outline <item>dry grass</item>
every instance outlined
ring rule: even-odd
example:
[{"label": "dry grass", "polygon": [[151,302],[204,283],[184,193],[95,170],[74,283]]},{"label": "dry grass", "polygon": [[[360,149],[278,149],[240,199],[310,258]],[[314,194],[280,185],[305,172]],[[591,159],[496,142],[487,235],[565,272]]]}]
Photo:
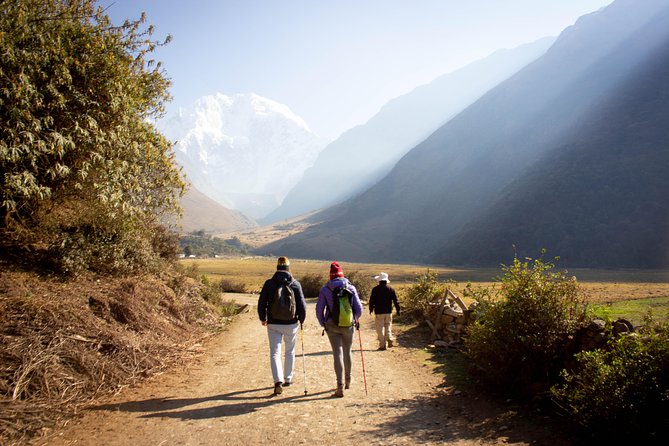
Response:
[{"label": "dry grass", "polygon": [[[223,278],[246,284],[249,290],[256,292],[261,288],[264,281],[272,275],[276,269],[276,257],[230,257],[232,258],[209,259],[187,259],[181,261],[184,267],[196,263],[200,272],[209,276],[214,280]],[[418,274],[424,273],[427,267],[416,265],[376,264],[345,262],[339,261],[345,274],[356,272],[371,278],[383,271],[388,273],[394,286],[401,287],[411,283]],[[320,274],[328,276],[330,261],[290,259],[291,263],[290,270],[294,277],[298,278],[308,274]],[[454,277],[463,271],[447,268],[429,267],[439,275],[440,280],[444,280]],[[481,271],[476,272],[481,275],[486,274]],[[490,275],[487,279],[491,279],[494,275]]]},{"label": "dry grass", "polygon": [[26,438],[39,434],[42,429],[66,420],[83,404],[99,395],[112,393],[167,368],[179,360],[195,354],[193,347],[214,327],[220,324],[213,311],[200,297],[197,283],[186,277],[166,274],[162,277],[135,277],[131,278],[87,277],[68,282],[42,278],[34,274],[17,271],[2,271],[0,275],[0,444],[18,444]]},{"label": "dry grass", "polygon": [[[648,270],[607,270],[575,269],[567,272],[577,277],[586,300],[591,303],[609,303],[621,300],[631,300],[669,297],[669,272]],[[503,272],[499,269],[486,268],[476,269],[460,269],[420,265],[378,264],[339,262],[345,273],[356,271],[363,275],[374,276],[383,271],[388,273],[394,287],[400,290],[411,284],[417,275],[424,273],[429,269],[437,274],[440,281],[452,280],[456,282],[455,290],[462,291],[468,282],[482,286],[489,286],[495,284],[495,278]],[[246,284],[249,291],[256,292],[260,289],[263,283],[275,271],[276,257],[232,257],[231,258],[196,260],[183,260],[184,264],[198,263],[200,273],[209,275],[213,278],[223,278]],[[307,274],[328,274],[330,261],[291,259],[291,273],[297,278]]]}]

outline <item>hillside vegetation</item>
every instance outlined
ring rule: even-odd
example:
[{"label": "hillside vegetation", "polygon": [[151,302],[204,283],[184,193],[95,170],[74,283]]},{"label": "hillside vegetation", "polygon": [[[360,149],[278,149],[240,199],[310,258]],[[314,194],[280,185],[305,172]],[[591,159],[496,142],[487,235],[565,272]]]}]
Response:
[{"label": "hillside vegetation", "polygon": [[169,84],[159,63],[149,59],[150,52],[161,43],[151,39],[152,27],[142,28],[142,21],[126,23],[116,28],[92,0],[84,0],[63,3],[32,0],[9,0],[0,4],[0,54],[4,87],[0,91],[0,183],[0,242],[4,251],[28,262],[69,274],[89,269],[104,272],[131,272],[154,265],[157,258],[173,256],[167,233],[160,225],[160,215],[177,212],[178,201],[184,187],[168,141],[148,121],[162,115]]},{"label": "hillside vegetation", "polygon": [[114,26],[94,0],[53,1],[31,0],[8,0],[0,2],[0,247],[0,443],[19,442],[77,411],[81,404],[101,394],[113,392],[164,369],[178,359],[195,353],[194,345],[221,322],[221,309],[202,299],[207,287],[198,275],[190,277],[175,264],[179,240],[162,222],[179,211],[178,204],[185,185],[174,162],[171,145],[150,123],[161,115],[170,85],[160,65],[149,58],[153,50],[164,42],[152,40],[153,29],[141,20]]}]

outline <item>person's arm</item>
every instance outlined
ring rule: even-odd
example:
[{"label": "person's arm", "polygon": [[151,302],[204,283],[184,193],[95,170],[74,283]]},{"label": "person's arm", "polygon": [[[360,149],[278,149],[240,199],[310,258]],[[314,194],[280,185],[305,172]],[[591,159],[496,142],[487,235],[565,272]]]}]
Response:
[{"label": "person's arm", "polygon": [[257,309],[259,318],[263,325],[267,325],[267,309],[270,284],[271,280],[266,280],[261,290],[258,301]]},{"label": "person's arm", "polygon": [[376,303],[377,296],[376,295],[377,293],[375,292],[376,288],[373,288],[371,292],[371,293],[369,301],[369,313],[372,314],[374,310]]},{"label": "person's arm", "polygon": [[296,297],[297,310],[297,314],[300,324],[304,323],[306,316],[306,301],[301,285],[298,281],[294,281],[295,287],[294,289]]},{"label": "person's arm", "polygon": [[396,294],[395,290],[393,288],[392,293],[392,300],[396,310],[397,315],[399,316],[400,314],[400,306],[399,301]]},{"label": "person's arm", "polygon": [[359,320],[362,315],[362,304],[356,288],[351,284],[347,287],[352,293],[352,309],[356,320]]},{"label": "person's arm", "polygon": [[316,305],[316,316],[319,323],[321,327],[325,327],[325,318],[324,311],[326,307],[326,297],[325,293],[326,287],[323,287],[319,293],[318,299]]}]

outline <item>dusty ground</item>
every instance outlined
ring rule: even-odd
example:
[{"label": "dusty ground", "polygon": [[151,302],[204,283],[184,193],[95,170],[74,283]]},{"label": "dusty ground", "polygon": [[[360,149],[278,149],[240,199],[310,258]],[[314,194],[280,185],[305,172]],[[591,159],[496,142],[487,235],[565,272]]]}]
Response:
[{"label": "dusty ground", "polygon": [[236,318],[229,329],[203,346],[203,354],[196,360],[177,369],[154,378],[138,387],[127,390],[108,401],[99,402],[88,408],[64,429],[32,443],[42,445],[191,445],[326,444],[430,445],[435,444],[463,445],[484,444],[571,444],[542,422],[542,416],[528,418],[517,413],[513,408],[487,402],[454,388],[422,361],[422,342],[412,345],[400,335],[400,345],[384,352],[376,351],[377,344],[369,315],[362,320],[362,339],[368,391],[365,395],[358,338],[356,334],[352,387],[341,400],[331,397],[335,383],[330,347],[316,321],[311,302],[304,333],[306,385],[302,368],[301,345],[298,338],[295,383],[277,397],[271,397],[273,383],[269,366],[266,330],[257,319],[255,295],[235,296],[235,301],[251,304],[250,310]]}]

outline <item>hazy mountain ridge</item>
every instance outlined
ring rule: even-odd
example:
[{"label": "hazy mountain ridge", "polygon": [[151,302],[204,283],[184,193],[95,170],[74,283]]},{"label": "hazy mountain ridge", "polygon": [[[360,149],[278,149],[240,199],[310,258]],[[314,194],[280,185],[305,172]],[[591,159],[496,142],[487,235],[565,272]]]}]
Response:
[{"label": "hazy mountain ridge", "polygon": [[[655,0],[642,3],[619,0],[603,10],[585,17],[563,33],[545,55],[493,90],[437,131],[401,159],[389,175],[360,196],[321,214],[322,223],[298,235],[268,246],[273,251],[290,255],[357,260],[468,263],[498,263],[512,259],[515,240],[493,212],[503,190],[515,182],[524,191],[522,175],[538,165],[550,171],[549,159],[558,165],[562,149],[576,138],[606,139],[606,125],[595,122],[599,105],[625,87],[633,91],[636,79],[630,73],[647,62],[655,46],[664,43],[667,29],[666,11],[649,22],[668,2]],[[586,265],[596,260],[600,266],[636,266],[637,259],[618,256],[601,259],[595,243],[579,248],[578,243],[559,242],[540,231],[532,231],[536,239],[555,243],[556,247],[569,251],[572,262]],[[527,227],[541,225],[537,210],[531,206],[522,208]],[[631,123],[620,116],[617,124],[633,142],[639,137]],[[661,152],[666,146],[655,147],[659,155],[648,158],[648,162],[666,168]],[[492,242],[501,247],[488,257],[484,252]],[[509,200],[502,207],[516,206],[519,210],[521,201]],[[574,182],[583,189],[594,186],[581,180]],[[641,101],[639,113],[651,113]],[[592,224],[606,225],[611,220],[595,220]],[[667,206],[656,202],[660,215]],[[630,238],[630,234],[613,232],[619,237]],[[583,233],[595,233],[593,228],[584,229]],[[561,172],[552,171],[557,179]]]},{"label": "hazy mountain ridge", "polygon": [[182,231],[187,233],[200,230],[204,230],[209,233],[219,232],[230,232],[242,230],[255,227],[257,223],[248,217],[239,212],[226,208],[210,198],[203,194],[194,187],[190,187],[180,202],[183,209],[183,215],[179,222]]},{"label": "hazy mountain ridge", "polygon": [[363,191],[383,177],[404,154],[452,117],[500,82],[513,74],[546,51],[555,38],[546,38],[509,50],[500,50],[487,57],[437,79],[389,102],[365,124],[349,130],[322,150],[313,166],[305,171],[303,178],[296,184],[279,207],[261,221],[272,222],[336,204]]},{"label": "hazy mountain ridge", "polygon": [[184,168],[191,183],[203,193],[226,207],[240,211],[253,217],[260,217],[276,207],[315,159],[325,142],[311,131],[305,122],[284,105],[254,94],[228,96],[219,94],[203,97],[191,108],[183,109],[158,125],[170,139],[177,141],[175,148],[177,160]]}]

